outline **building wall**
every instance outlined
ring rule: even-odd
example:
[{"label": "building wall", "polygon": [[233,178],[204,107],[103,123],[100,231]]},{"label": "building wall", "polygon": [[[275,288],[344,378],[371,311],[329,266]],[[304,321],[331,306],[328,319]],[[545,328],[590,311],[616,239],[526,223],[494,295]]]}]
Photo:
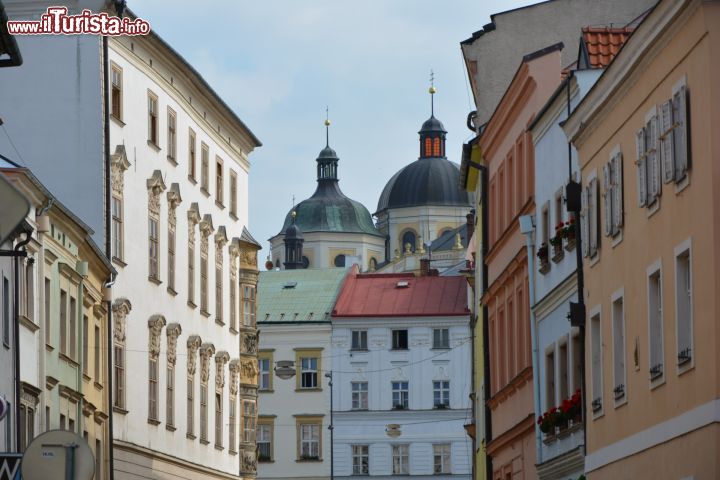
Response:
[{"label": "building wall", "polygon": [[[272,433],[272,462],[261,461],[258,466],[258,478],[267,479],[278,479],[301,478],[309,479],[330,478],[330,452],[331,446],[328,427],[330,423],[330,388],[324,373],[333,369],[333,359],[330,346],[331,324],[327,323],[278,324],[260,323],[260,358],[270,358],[271,389],[267,390],[259,390],[259,422],[271,425]],[[295,361],[297,349],[307,349],[320,350],[322,371],[318,373],[319,390],[305,391],[297,389],[297,375],[289,379],[282,379],[271,370],[278,361],[287,360]],[[299,461],[298,429],[297,424],[299,416],[312,416],[323,425],[320,429],[321,461]]]},{"label": "building wall", "polygon": [[[451,444],[450,474],[437,475],[454,478],[470,476],[472,444],[463,428],[470,415],[470,402],[471,372],[470,367],[471,341],[468,316],[453,317],[399,318],[333,318],[332,353],[336,366],[333,367],[335,424],[335,474],[339,476],[352,476],[352,445],[369,445],[369,475],[374,476],[392,476],[392,444],[409,444],[409,475],[433,475],[433,444]],[[408,381],[408,409],[400,411],[392,409],[392,381]],[[433,380],[448,380],[450,384],[449,409],[434,409]],[[368,385],[368,410],[352,410],[352,382],[366,381]],[[433,349],[433,328],[449,328],[449,350]],[[408,351],[392,350],[392,329],[408,329]],[[352,350],[352,330],[363,330],[367,332],[367,351]],[[394,436],[388,433],[388,424],[399,424],[400,435]]]},{"label": "building wall", "polygon": [[[334,260],[337,255],[343,254],[354,259],[359,265],[362,271],[368,271],[371,257],[379,264],[384,260],[385,240],[381,237],[364,234],[331,232],[303,232],[304,241],[303,246],[303,254],[310,261],[309,268],[322,269],[335,267]],[[285,253],[284,234],[280,234],[270,239],[271,245],[271,257],[274,264],[284,270]]]},{"label": "building wall", "polygon": [[[497,106],[511,81],[519,59],[524,55],[561,41],[565,44],[561,63],[564,68],[576,60],[581,26],[611,25],[620,26],[630,22],[655,4],[655,0],[641,0],[630,2],[619,0],[596,2],[589,0],[553,0],[495,14],[491,18],[491,23],[461,44],[474,95],[478,114],[475,124],[479,126],[487,122]],[[553,28],[546,27],[553,24]]]},{"label": "building wall", "polygon": [[[717,121],[718,97],[712,86],[718,84],[718,70],[709,66],[719,50],[718,28],[720,11],[716,2],[662,2],[640,27],[596,86],[597,95],[607,94],[609,82],[619,82],[611,97],[597,104],[598,96],[588,96],[578,111],[586,115],[592,105],[592,119],[578,135],[574,118],[568,128],[578,149],[583,179],[606,164],[613,149],[619,146],[623,153],[624,221],[620,234],[615,239],[601,235],[597,257],[585,259],[588,319],[599,318],[601,344],[599,369],[592,369],[593,356],[587,352],[588,376],[599,375],[601,407],[588,418],[588,456],[585,463],[590,478],[605,478],[621,471],[627,476],[652,476],[710,478],[718,476],[718,465],[713,455],[703,455],[701,442],[718,451],[717,418],[708,412],[717,408],[719,387],[717,346],[720,334],[716,324],[718,287],[716,251],[719,213],[717,209],[715,181],[719,178],[717,162],[718,141],[711,128]],[[673,86],[687,78],[690,130],[691,164],[687,183],[663,183],[658,206],[640,207],[638,203],[635,133],[645,124],[647,112],[672,97]],[[675,256],[683,242],[691,246],[692,358],[690,364],[678,365],[678,316],[676,291],[685,289],[676,277]],[[652,265],[661,267],[661,362],[664,366],[661,378],[650,380],[650,346],[658,337],[650,334],[650,290],[648,278]],[[615,400],[612,306],[618,292],[624,293],[625,343],[624,353],[626,382],[624,399]],[[588,398],[587,411],[594,412]],[[702,216],[687,213],[702,211]]]}]

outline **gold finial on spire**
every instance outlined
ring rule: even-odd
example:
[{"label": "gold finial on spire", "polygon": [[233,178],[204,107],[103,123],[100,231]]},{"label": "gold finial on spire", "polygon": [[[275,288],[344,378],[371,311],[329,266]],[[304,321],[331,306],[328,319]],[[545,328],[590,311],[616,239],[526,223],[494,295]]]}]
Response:
[{"label": "gold finial on spire", "polygon": [[434,95],[437,91],[437,90],[434,86],[434,72],[431,68],[430,79],[430,81],[431,85],[428,90],[429,93],[431,97],[431,116],[434,116]]},{"label": "gold finial on spire", "polygon": [[330,107],[326,106],[326,118],[324,122],[324,124],[326,127],[326,146],[330,147],[329,146],[329,126],[331,125],[331,121],[329,119],[329,108]]}]

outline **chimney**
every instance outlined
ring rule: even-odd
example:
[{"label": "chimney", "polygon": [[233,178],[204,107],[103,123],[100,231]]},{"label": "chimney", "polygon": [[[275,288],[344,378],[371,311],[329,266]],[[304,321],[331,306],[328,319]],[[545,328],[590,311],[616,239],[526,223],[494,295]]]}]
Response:
[{"label": "chimney", "polygon": [[420,261],[420,276],[424,277],[429,275],[430,267],[430,260],[426,258],[422,258]]}]

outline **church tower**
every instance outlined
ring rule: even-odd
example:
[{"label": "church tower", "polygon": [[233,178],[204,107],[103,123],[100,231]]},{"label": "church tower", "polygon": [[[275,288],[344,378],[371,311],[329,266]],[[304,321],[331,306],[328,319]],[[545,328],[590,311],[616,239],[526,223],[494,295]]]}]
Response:
[{"label": "church tower", "polygon": [[285,252],[285,259],[284,266],[286,270],[295,269],[300,269],[305,268],[303,262],[303,248],[304,238],[295,221],[297,215],[295,211],[291,212],[292,220],[292,224],[286,229],[284,238]]}]

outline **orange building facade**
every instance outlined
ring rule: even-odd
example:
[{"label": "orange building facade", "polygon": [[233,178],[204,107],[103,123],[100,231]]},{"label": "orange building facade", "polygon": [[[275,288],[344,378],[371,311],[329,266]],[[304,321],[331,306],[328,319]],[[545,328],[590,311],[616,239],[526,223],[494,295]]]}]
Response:
[{"label": "orange building facade", "polygon": [[661,0],[634,32],[616,58],[563,126],[578,151],[583,187],[583,228],[584,244],[585,302],[587,307],[586,362],[587,449],[584,469],[589,479],[619,478],[720,479],[720,323],[720,255],[717,250],[720,243],[720,108],[720,1]]},{"label": "orange building facade", "polygon": [[488,171],[488,211],[489,245],[486,260],[488,271],[488,288],[481,299],[488,311],[488,342],[490,354],[490,400],[492,437],[487,446],[487,454],[492,459],[493,479],[536,479],[535,465],[536,457],[534,434],[533,379],[531,347],[526,240],[519,230],[518,217],[534,212],[534,162],[533,145],[527,127],[561,81],[561,44],[556,44],[525,56],[506,92],[480,137],[480,145]]}]

